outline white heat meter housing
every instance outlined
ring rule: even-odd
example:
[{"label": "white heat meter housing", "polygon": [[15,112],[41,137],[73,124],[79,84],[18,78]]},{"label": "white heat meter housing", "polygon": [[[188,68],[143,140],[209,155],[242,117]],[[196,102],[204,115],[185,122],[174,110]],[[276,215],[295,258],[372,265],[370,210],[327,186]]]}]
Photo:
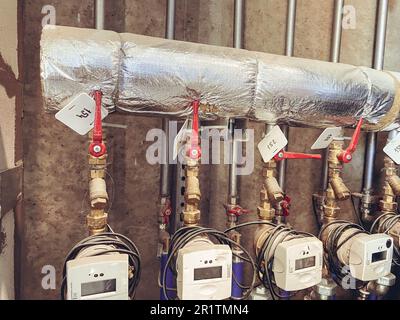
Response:
[{"label": "white heat meter housing", "polygon": [[353,277],[362,281],[373,281],[390,273],[392,261],[393,249],[393,242],[391,237],[385,234],[364,234],[366,235],[359,236],[354,239],[350,249],[349,265],[351,274]]},{"label": "white heat meter housing", "polygon": [[88,257],[79,257],[73,260],[67,261],[67,300],[129,300],[128,283],[128,269],[129,267],[127,254],[108,254]]},{"label": "white heat meter housing", "polygon": [[176,262],[177,274],[177,295],[180,300],[220,300],[230,298],[231,294],[232,264],[232,251],[228,245],[209,243],[203,242],[188,245],[178,251],[177,264]]},{"label": "white heat meter housing", "polygon": [[273,271],[276,284],[280,289],[287,291],[296,291],[305,289],[313,286],[319,283],[322,278],[323,252],[323,247],[322,243],[319,239],[312,237],[306,237],[286,241],[279,244],[275,251],[272,269]]}]

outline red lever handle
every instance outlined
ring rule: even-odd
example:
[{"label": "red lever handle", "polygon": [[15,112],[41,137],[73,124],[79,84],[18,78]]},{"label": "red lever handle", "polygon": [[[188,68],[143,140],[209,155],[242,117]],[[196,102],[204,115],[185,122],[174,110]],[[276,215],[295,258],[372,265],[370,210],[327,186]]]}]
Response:
[{"label": "red lever handle", "polygon": [[199,119],[198,115],[199,109],[199,102],[200,101],[196,100],[192,102],[193,113],[192,126],[191,141],[191,145],[188,151],[188,154],[191,159],[196,160],[200,158],[201,154],[201,149],[199,145]]},{"label": "red lever handle", "polygon": [[362,124],[364,119],[360,118],[357,125],[350,142],[347,148],[338,155],[338,160],[344,163],[349,163],[352,159],[352,155],[355,151],[359,140],[361,129]]},{"label": "red lever handle", "polygon": [[300,153],[290,152],[286,152],[283,150],[279,151],[274,157],[274,158],[276,161],[280,161],[284,159],[320,159],[322,158],[320,154],[310,154]]},{"label": "red lever handle", "polygon": [[96,104],[95,109],[95,114],[92,141],[89,146],[89,153],[94,157],[99,157],[103,156],[106,152],[106,147],[103,142],[102,127],[102,118],[101,114],[102,98],[102,93],[100,90],[96,90],[93,94],[94,99]]}]

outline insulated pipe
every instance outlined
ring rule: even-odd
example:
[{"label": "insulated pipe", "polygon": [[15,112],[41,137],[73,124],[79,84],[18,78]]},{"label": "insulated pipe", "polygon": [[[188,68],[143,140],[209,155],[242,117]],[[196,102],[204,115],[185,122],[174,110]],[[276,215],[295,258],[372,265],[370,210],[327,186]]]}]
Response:
[{"label": "insulated pipe", "polygon": [[[373,68],[379,70],[383,70],[386,38],[386,34],[388,13],[388,0],[380,0],[378,4],[377,24],[376,31],[375,45],[374,54],[374,61]],[[376,151],[377,137],[377,133],[368,133],[367,138],[367,142],[365,154],[365,162],[363,182],[363,192],[367,192],[372,189],[373,177],[375,155]]]},{"label": "insulated pipe", "polygon": [[[229,119],[229,125],[232,142],[232,152],[231,163],[229,167],[229,205],[237,205],[238,189],[237,163],[238,151],[238,144],[235,140],[235,119]],[[241,49],[243,46],[243,29],[244,7],[244,0],[235,0],[234,7],[234,35],[233,44],[234,48]],[[239,285],[243,283],[244,273],[244,261],[238,257],[234,257],[232,265],[232,273],[233,271],[231,296],[234,298],[241,298],[243,294],[243,290]]]},{"label": "insulated pipe", "polygon": [[[342,20],[343,12],[344,0],[335,0],[334,9],[334,17],[332,29],[331,49],[330,56],[330,61],[336,63],[340,61],[341,40],[342,34]],[[328,148],[324,150],[323,161],[321,176],[322,177],[321,182],[321,192],[323,192],[327,189],[328,183],[328,152],[329,152]]]},{"label": "insulated pipe", "polygon": [[95,3],[95,28],[101,30],[105,29],[104,28],[105,14],[105,0],[96,0]]},{"label": "insulated pipe", "polygon": [[[286,45],[285,52],[286,56],[292,57],[294,53],[295,26],[296,18],[296,12],[297,0],[288,0],[287,22],[286,29],[286,40],[285,47]],[[280,186],[283,191],[285,191],[285,186],[287,163],[285,159],[280,161],[278,165],[278,181]],[[289,133],[289,129],[287,125],[281,126],[281,128],[285,136],[288,138]],[[287,149],[287,145],[284,149],[286,151]]]}]

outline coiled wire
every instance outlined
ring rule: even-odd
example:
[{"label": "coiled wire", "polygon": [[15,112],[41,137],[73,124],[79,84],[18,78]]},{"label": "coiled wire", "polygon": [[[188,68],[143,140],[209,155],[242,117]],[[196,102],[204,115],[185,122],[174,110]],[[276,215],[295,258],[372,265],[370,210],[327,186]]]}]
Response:
[{"label": "coiled wire", "polygon": [[77,243],[70,251],[67,255],[64,261],[61,288],[61,299],[65,301],[66,286],[67,282],[66,273],[66,266],[68,261],[76,258],[82,250],[95,246],[102,245],[112,246],[113,248],[97,251],[90,255],[86,255],[85,257],[90,256],[94,256],[105,255],[111,253],[116,253],[127,254],[130,268],[133,274],[129,279],[128,290],[129,296],[132,300],[135,295],[136,289],[139,283],[141,272],[141,259],[139,251],[134,243],[124,235],[116,233],[108,226],[109,232],[105,232],[90,236]]},{"label": "coiled wire", "polygon": [[[175,232],[171,239],[169,248],[167,261],[164,268],[162,276],[162,282],[161,282],[163,293],[167,300],[170,300],[168,293],[169,288],[166,287],[166,276],[168,268],[170,268],[176,277],[176,257],[179,250],[183,248],[191,241],[197,237],[202,236],[207,236],[213,239],[219,243],[229,245],[231,248],[236,247],[240,248],[243,252],[245,256],[237,254],[233,250],[232,255],[237,257],[250,264],[253,270],[253,276],[251,284],[246,287],[240,284],[241,288],[247,288],[242,297],[239,298],[231,297],[231,299],[238,300],[242,300],[247,298],[254,288],[256,279],[256,273],[257,267],[250,253],[242,246],[231,239],[223,232],[210,228],[198,226],[192,226],[188,227],[183,227]],[[235,277],[233,281],[236,281]]]},{"label": "coiled wire", "polygon": [[[275,283],[272,270],[275,251],[278,244],[290,239],[302,238],[307,237],[312,237],[317,238],[313,234],[305,232],[298,232],[282,224],[278,225],[265,221],[253,221],[251,222],[247,222],[225,230],[225,233],[237,229],[253,225],[268,225],[272,227],[272,229],[267,231],[268,235],[265,239],[259,253],[256,257],[257,274],[260,281],[270,292],[274,301],[276,298],[284,299],[289,297],[287,296],[283,296],[274,289]],[[275,242],[278,240],[279,238],[279,242]]]},{"label": "coiled wire", "polygon": [[[386,213],[382,214],[378,217],[377,217],[373,223],[370,228],[370,233],[375,233],[373,229],[376,229],[376,233],[383,233],[388,234],[391,229],[399,222],[400,222],[400,215],[395,214],[391,212]],[[392,262],[397,266],[400,266],[400,252],[398,246],[394,245],[393,248],[394,253]]]},{"label": "coiled wire", "polygon": [[[336,220],[324,225],[320,230],[318,238],[321,240],[322,235],[325,230],[329,227],[333,225],[337,225],[337,227],[330,230],[328,234],[326,239],[326,243],[324,255],[324,263],[328,268],[331,274],[334,281],[340,286],[342,286],[342,282],[345,275],[347,275],[343,273],[343,268],[345,265],[339,260],[338,255],[338,251],[343,245],[349,241],[358,234],[370,234],[363,227],[357,224],[353,223],[343,220]],[[340,238],[345,231],[351,229],[355,229],[353,233],[348,236],[339,243]],[[360,289],[363,285],[362,285],[356,289]]]}]

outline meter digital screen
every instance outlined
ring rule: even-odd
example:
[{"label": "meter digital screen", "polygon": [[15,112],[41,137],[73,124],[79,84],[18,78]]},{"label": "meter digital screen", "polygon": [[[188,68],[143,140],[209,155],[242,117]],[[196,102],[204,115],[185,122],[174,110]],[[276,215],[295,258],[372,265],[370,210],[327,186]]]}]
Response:
[{"label": "meter digital screen", "polygon": [[296,271],[299,270],[311,267],[314,267],[316,262],[316,257],[314,256],[305,258],[299,259],[298,258],[295,262],[295,269]]},{"label": "meter digital screen", "polygon": [[384,260],[386,260],[387,252],[387,250],[384,251],[376,252],[372,254],[372,263]]},{"label": "meter digital screen", "polygon": [[103,293],[114,292],[116,291],[116,279],[111,279],[109,280],[104,280],[91,282],[83,283],[81,285],[81,296],[86,296]]},{"label": "meter digital screen", "polygon": [[194,279],[195,281],[200,280],[213,279],[222,277],[222,266],[220,266],[216,267],[198,268],[194,269]]}]

